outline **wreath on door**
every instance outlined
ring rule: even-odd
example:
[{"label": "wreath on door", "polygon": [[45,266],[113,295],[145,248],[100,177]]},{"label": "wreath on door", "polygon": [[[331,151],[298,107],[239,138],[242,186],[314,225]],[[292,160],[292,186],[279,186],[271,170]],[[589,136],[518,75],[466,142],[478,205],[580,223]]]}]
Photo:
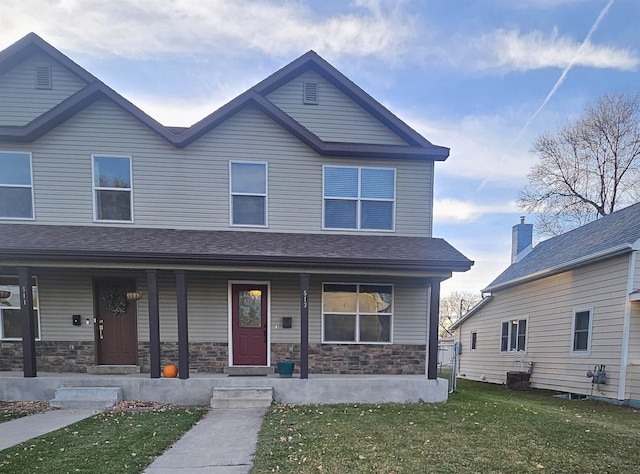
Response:
[{"label": "wreath on door", "polygon": [[112,287],[108,295],[104,296],[102,299],[105,309],[109,312],[115,316],[123,316],[127,313],[129,302],[126,296],[126,292],[120,288],[116,287]]}]

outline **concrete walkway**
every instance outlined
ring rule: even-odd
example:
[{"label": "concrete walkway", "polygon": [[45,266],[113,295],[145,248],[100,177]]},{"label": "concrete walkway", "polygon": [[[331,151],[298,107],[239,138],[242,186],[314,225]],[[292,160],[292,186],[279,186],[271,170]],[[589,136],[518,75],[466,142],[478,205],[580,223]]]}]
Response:
[{"label": "concrete walkway", "polygon": [[245,474],[250,471],[257,441],[257,437],[263,418],[268,408],[239,408],[237,409],[213,409],[167,451],[153,462],[143,473],[148,474],[163,474],[174,473],[197,474]]},{"label": "concrete walkway", "polygon": [[93,415],[98,411],[83,409],[66,409],[64,410],[55,410],[27,416],[11,421],[0,423],[0,451],[10,447],[28,440],[59,429]]}]

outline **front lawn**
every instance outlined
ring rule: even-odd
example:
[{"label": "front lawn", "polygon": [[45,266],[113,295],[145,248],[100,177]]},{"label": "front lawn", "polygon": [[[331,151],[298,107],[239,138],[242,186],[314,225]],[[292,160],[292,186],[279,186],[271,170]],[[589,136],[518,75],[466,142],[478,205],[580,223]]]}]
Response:
[{"label": "front lawn", "polygon": [[272,472],[293,473],[469,473],[474,472],[513,473],[542,472],[601,473],[627,473],[640,472],[640,413],[632,408],[586,401],[572,401],[552,397],[548,392],[509,392],[502,386],[459,380],[458,389],[445,404],[320,405],[308,406],[274,405],[266,416],[260,433],[253,474]]},{"label": "front lawn", "polygon": [[0,452],[0,473],[93,473],[110,474],[139,473],[159,455],[177,440],[205,414],[207,410],[202,408],[165,408],[151,411],[101,413],[64,428],[25,442]]}]

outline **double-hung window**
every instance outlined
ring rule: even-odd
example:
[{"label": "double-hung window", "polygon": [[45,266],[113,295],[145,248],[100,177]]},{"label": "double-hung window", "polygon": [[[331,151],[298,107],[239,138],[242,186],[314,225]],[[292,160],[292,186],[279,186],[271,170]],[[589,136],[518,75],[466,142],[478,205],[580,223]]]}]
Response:
[{"label": "double-hung window", "polygon": [[578,354],[588,354],[590,351],[592,327],[592,309],[581,309],[575,311],[573,316],[572,341],[572,352]]},{"label": "double-hung window", "polygon": [[334,166],[325,166],[323,186],[324,214],[323,228],[329,229],[394,230],[395,184],[395,169]]},{"label": "double-hung window", "polygon": [[121,156],[115,156],[93,155],[92,159],[93,171],[94,206],[94,220],[99,221],[133,222],[131,157]]},{"label": "double-hung window", "polygon": [[322,302],[323,308],[323,342],[348,343],[391,343],[393,307],[393,285],[367,284],[344,284],[324,283],[323,288]]},{"label": "double-hung window", "polygon": [[239,162],[230,162],[230,217],[231,225],[242,226],[254,226],[267,227],[267,163]]},{"label": "double-hung window", "polygon": [[[17,277],[5,276],[0,276],[0,290],[9,292],[9,297],[0,300],[0,339],[18,340],[22,339],[22,328],[20,298],[20,291]],[[35,277],[32,282],[34,332],[37,340],[40,338],[39,310],[39,303],[37,286]]]},{"label": "double-hung window", "polygon": [[500,348],[501,352],[505,352],[526,351],[527,321],[527,319],[514,320],[501,322],[501,344]]},{"label": "double-hung window", "polygon": [[0,218],[9,219],[33,219],[34,217],[31,154],[22,152],[12,152],[0,151]]}]

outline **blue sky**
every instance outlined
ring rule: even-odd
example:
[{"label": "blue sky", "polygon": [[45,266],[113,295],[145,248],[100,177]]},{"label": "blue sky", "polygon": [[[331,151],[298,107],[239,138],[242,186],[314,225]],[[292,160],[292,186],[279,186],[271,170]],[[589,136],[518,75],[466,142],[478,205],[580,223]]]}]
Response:
[{"label": "blue sky", "polygon": [[432,142],[452,148],[450,159],[436,166],[434,237],[443,237],[477,263],[469,273],[457,274],[443,284],[443,294],[456,290],[481,291],[509,264],[511,229],[522,214],[515,202],[535,156],[528,151],[538,134],[554,130],[581,113],[584,107],[606,92],[638,92],[640,61],[639,5],[636,0],[412,0],[398,1],[364,0],[233,1],[225,0],[114,0],[109,2],[88,0],[3,0],[0,21],[0,48],[5,48],[32,30],[165,125],[189,126],[311,48]]}]

